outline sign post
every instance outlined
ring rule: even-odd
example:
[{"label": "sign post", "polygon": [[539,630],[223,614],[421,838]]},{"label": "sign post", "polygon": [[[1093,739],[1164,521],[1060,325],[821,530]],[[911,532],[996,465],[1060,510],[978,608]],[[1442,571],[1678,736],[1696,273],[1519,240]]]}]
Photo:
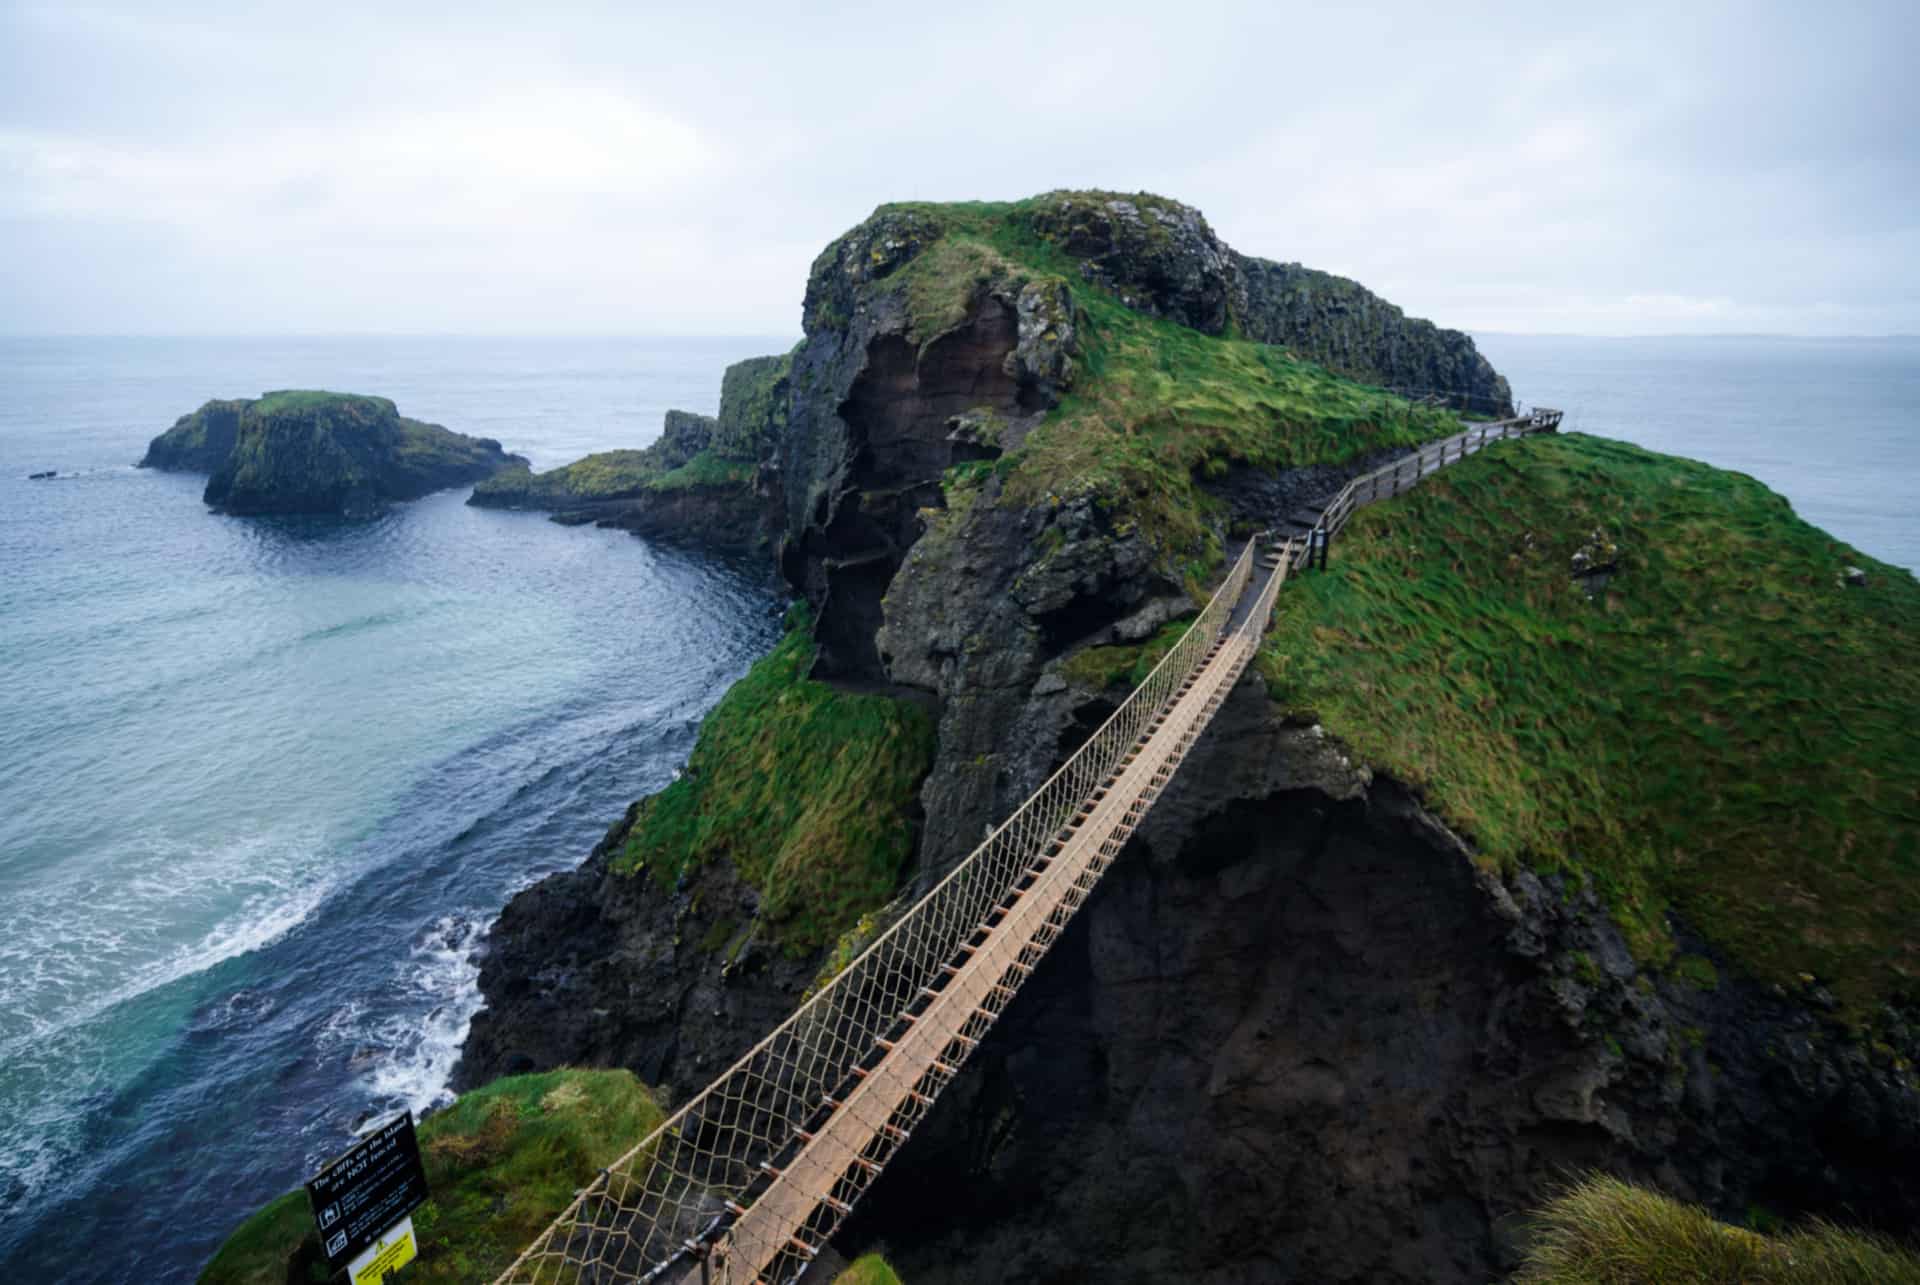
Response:
[{"label": "sign post", "polygon": [[325,1167],[306,1186],[327,1269],[334,1273],[346,1267],[353,1285],[381,1285],[387,1275],[414,1258],[417,1248],[409,1214],[426,1200],[428,1192],[410,1111],[367,1134],[357,1145]]}]

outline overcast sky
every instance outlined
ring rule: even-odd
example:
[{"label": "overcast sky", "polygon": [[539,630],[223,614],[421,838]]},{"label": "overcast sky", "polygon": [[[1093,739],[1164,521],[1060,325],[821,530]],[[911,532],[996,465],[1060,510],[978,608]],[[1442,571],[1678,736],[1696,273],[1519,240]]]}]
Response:
[{"label": "overcast sky", "polygon": [[825,243],[886,200],[1012,198],[1063,186],[1157,191],[1196,204],[1234,247],[1353,276],[1416,314],[1467,329],[1613,334],[1744,331],[1856,334],[1920,331],[1919,2],[1300,5],[1051,0],[871,5],[463,3],[0,3],[0,331],[140,333],[384,332],[796,334],[806,266]]}]

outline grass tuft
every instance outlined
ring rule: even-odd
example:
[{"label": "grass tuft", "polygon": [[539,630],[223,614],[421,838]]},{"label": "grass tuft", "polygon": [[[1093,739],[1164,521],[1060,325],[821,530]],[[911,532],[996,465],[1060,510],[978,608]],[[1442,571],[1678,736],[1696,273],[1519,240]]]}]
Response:
[{"label": "grass tuft", "polygon": [[1606,1176],[1591,1176],[1563,1192],[1544,1209],[1514,1285],[1635,1285],[1654,1281],[1666,1285],[1920,1285],[1920,1258],[1883,1238],[1819,1222],[1777,1235],[1765,1235],[1716,1221],[1703,1210]]},{"label": "grass tuft", "polygon": [[1130,689],[1139,686],[1191,626],[1189,616],[1165,623],[1154,636],[1141,643],[1097,646],[1085,648],[1061,663],[1060,670],[1063,676],[1083,687],[1096,691],[1112,688]]}]

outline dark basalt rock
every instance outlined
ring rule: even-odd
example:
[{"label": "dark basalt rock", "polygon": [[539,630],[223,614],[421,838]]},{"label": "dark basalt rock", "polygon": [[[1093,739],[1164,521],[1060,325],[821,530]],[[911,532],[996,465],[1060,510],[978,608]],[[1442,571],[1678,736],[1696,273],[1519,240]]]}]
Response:
[{"label": "dark basalt rock", "polygon": [[1130,306],[1216,336],[1245,311],[1245,287],[1238,277],[1233,252],[1217,238],[1199,211],[1181,203],[1145,194],[1127,197],[1095,193],[1060,192],[1047,195],[1029,218],[1035,232],[1080,261],[1083,276],[1108,287]]},{"label": "dark basalt rock", "polygon": [[1364,381],[1419,394],[1434,392],[1453,395],[1453,405],[1471,415],[1488,419],[1514,413],[1509,382],[1497,374],[1466,334],[1406,316],[1402,310],[1353,281],[1291,263],[1278,263],[1235,253],[1233,258],[1246,292],[1241,324],[1247,337],[1288,348],[1293,353]]},{"label": "dark basalt rock", "polygon": [[1597,901],[1551,880],[1491,874],[1401,786],[1355,768],[1311,729],[1282,723],[1252,680],[1242,685],[1078,918],[843,1230],[843,1248],[883,1243],[905,1280],[938,1284],[982,1281],[1481,1282],[1511,1271],[1523,1215],[1570,1172],[1595,1167],[1649,1182],[1741,1221],[1752,1204],[1904,1228],[1920,1220],[1920,1096],[1910,1072],[1827,1029],[1805,1006],[1731,978],[1712,991],[1642,977]]},{"label": "dark basalt rock", "polygon": [[457,1092],[501,1076],[562,1066],[625,1066],[675,1101],[698,1089],[789,1014],[817,969],[817,960],[800,960],[744,938],[758,897],[724,862],[706,862],[680,886],[668,890],[648,877],[613,877],[606,870],[638,812],[635,804],[579,869],[550,877],[512,899],[490,932],[479,981],[488,1006],[475,1016],[452,1080]]},{"label": "dark basalt rock", "polygon": [[775,462],[785,511],[779,563],[789,583],[817,609],[820,674],[877,683],[891,681],[873,640],[883,616],[882,600],[924,524],[922,514],[943,508],[942,475],[954,463],[991,457],[1016,446],[1071,382],[1076,329],[1071,297],[1041,279],[1001,279],[977,291],[962,319],[937,335],[918,334],[901,293],[874,288],[938,236],[938,223],[916,212],[884,211],[831,245],[812,265],[804,311],[807,336],[793,357],[793,400],[786,434]]},{"label": "dark basalt rock", "polygon": [[382,397],[282,390],[255,400],[212,401],[153,440],[139,466],[212,473],[202,498],[212,507],[236,514],[334,514],[356,516],[376,512],[388,502],[418,498],[433,491],[476,482],[506,468],[526,466],[523,457],[506,454],[496,440],[470,437],[399,415],[393,402]]},{"label": "dark basalt rock", "polygon": [[1217,335],[1236,325],[1243,337],[1288,348],[1295,354],[1362,381],[1395,388],[1454,394],[1461,409],[1488,417],[1512,414],[1511,390],[1465,335],[1413,317],[1351,280],[1303,267],[1239,254],[1217,238],[1199,210],[1152,195],[1061,192],[1042,197],[1028,219],[1036,233],[1079,261],[1082,275],[1115,291],[1130,307]]}]

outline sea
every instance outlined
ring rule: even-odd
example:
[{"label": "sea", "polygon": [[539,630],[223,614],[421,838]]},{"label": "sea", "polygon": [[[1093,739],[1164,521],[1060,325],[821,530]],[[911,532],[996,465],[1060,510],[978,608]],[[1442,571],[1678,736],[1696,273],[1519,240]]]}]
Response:
[{"label": "sea", "polygon": [[[546,468],[595,450],[648,443],[669,406],[712,413],[727,363],[790,346],[791,336],[726,339],[232,338],[0,338],[0,1281],[187,1282],[245,1214],[304,1180],[373,1117],[439,1105],[478,997],[473,950],[512,893],[581,859],[628,803],[670,781],[711,703],[776,639],[781,601],[760,561],[719,559],[618,533],[466,506],[464,490],[440,493],[369,520],[228,518],[203,508],[200,477],[134,469],[148,439],[205,400],[300,386],[387,395],[407,414],[497,439]],[[1478,341],[1524,402],[1566,410],[1567,426],[1753,473],[1868,556],[1920,568],[1920,340],[1585,339],[1485,334]]]}]

